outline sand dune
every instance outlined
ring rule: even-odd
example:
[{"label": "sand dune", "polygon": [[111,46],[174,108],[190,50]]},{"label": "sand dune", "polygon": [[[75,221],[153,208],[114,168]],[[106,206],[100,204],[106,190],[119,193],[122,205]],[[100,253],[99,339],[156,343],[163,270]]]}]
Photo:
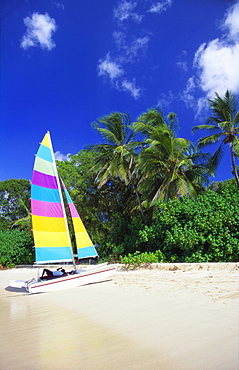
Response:
[{"label": "sand dune", "polygon": [[33,295],[7,288],[10,279],[29,279],[35,275],[35,269],[22,268],[0,271],[1,332],[0,347],[0,369],[90,369],[127,369],[228,370],[238,369],[238,314],[239,292],[238,278],[239,264],[229,263],[225,264],[165,264],[151,265],[150,268],[126,271],[122,265],[110,281],[57,292]]}]

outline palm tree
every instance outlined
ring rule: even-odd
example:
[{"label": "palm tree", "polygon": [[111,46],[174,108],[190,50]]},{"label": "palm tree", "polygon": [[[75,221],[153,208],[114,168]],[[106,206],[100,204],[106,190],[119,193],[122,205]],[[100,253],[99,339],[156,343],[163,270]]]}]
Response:
[{"label": "palm tree", "polygon": [[107,181],[113,178],[118,178],[128,185],[132,186],[134,189],[140,209],[142,217],[144,216],[139,193],[137,189],[137,175],[135,166],[137,157],[136,149],[140,144],[134,140],[135,134],[130,128],[130,123],[131,123],[129,115],[122,113],[115,112],[103,117],[92,125],[107,143],[93,145],[88,148],[97,152],[98,154],[94,168],[97,172],[96,181],[99,181],[99,188],[103,186]]},{"label": "palm tree", "polygon": [[143,121],[134,124],[134,130],[142,133],[146,136],[145,143],[145,147],[140,154],[139,159],[139,165],[144,175],[139,186],[139,190],[146,195],[146,203],[151,207],[158,198],[166,201],[171,198],[177,197],[181,197],[187,194],[192,196],[196,195],[201,185],[207,181],[208,177],[208,171],[205,160],[208,156],[196,152],[191,142],[183,138],[177,138],[175,135],[175,126],[177,122],[176,115],[172,113],[164,118],[161,111],[153,109],[143,115],[138,119]]},{"label": "palm tree", "polygon": [[21,229],[27,229],[31,230],[32,226],[31,212],[30,211],[21,198],[20,200],[19,198],[19,205],[23,206],[24,207],[27,214],[26,216],[22,218],[15,221],[12,225],[12,227],[18,226]]},{"label": "palm tree", "polygon": [[195,126],[193,129],[193,132],[199,129],[202,130],[207,130],[213,132],[213,134],[199,139],[198,143],[198,147],[200,148],[210,144],[216,143],[220,143],[218,148],[211,158],[211,163],[216,169],[223,154],[223,144],[229,144],[230,150],[231,159],[232,167],[232,172],[235,177],[237,184],[239,189],[239,180],[238,173],[236,168],[235,157],[239,157],[239,142],[238,138],[239,132],[239,111],[237,111],[237,104],[235,95],[227,90],[224,97],[222,99],[216,92],[216,97],[213,101],[209,99],[210,108],[212,109],[213,116],[208,117],[207,124]]}]

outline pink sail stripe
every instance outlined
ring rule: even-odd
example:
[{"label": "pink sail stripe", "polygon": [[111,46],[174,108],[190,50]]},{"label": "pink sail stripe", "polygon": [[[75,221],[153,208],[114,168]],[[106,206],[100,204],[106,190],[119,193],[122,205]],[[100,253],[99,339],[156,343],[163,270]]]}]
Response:
[{"label": "pink sail stripe", "polygon": [[38,171],[34,170],[33,173],[32,180],[32,184],[47,188],[54,189],[58,189],[58,187],[56,177],[50,175],[44,174]]},{"label": "pink sail stripe", "polygon": [[47,217],[64,217],[64,216],[61,203],[52,203],[35,200],[32,199],[31,201],[31,205],[32,215],[42,216]]},{"label": "pink sail stripe", "polygon": [[68,203],[70,210],[70,211],[72,218],[77,217],[79,218],[79,215],[73,203]]},{"label": "pink sail stripe", "polygon": [[62,186],[63,190],[66,190],[67,192],[67,190],[64,183],[62,179],[60,179],[61,181]]}]

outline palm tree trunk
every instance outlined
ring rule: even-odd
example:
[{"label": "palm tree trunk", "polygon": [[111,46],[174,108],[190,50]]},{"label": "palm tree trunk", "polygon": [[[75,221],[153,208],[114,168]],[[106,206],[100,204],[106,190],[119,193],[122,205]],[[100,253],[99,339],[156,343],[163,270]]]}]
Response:
[{"label": "palm tree trunk", "polygon": [[129,183],[131,183],[135,191],[136,195],[140,210],[142,218],[143,220],[144,218],[144,214],[142,205],[139,193],[137,189],[137,188],[134,183],[133,178],[130,172],[128,174]]},{"label": "palm tree trunk", "polygon": [[237,184],[239,190],[239,180],[238,173],[236,168],[235,157],[232,147],[231,145],[230,147],[231,153],[232,167],[233,171],[232,169],[233,174],[235,177]]},{"label": "palm tree trunk", "polygon": [[142,218],[143,220],[144,218],[144,214],[140,198],[139,193],[137,190],[138,189],[135,189],[137,200],[139,205]]}]

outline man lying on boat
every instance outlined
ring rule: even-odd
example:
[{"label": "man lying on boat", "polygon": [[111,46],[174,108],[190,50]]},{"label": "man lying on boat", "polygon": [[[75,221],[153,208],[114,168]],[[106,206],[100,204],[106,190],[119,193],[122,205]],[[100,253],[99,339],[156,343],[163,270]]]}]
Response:
[{"label": "man lying on boat", "polygon": [[61,277],[59,276],[67,275],[67,273],[64,268],[59,268],[55,271],[50,271],[52,270],[46,269],[44,268],[43,272],[40,278],[41,279],[49,279],[55,277]]}]

